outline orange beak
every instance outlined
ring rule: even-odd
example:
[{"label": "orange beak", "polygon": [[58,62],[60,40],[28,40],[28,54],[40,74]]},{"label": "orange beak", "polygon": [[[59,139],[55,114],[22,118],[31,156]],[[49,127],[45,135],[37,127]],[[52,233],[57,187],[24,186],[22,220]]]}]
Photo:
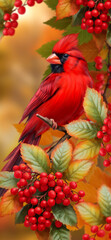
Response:
[{"label": "orange beak", "polygon": [[58,56],[54,53],[50,55],[47,59],[47,61],[51,64],[61,64],[61,62]]}]

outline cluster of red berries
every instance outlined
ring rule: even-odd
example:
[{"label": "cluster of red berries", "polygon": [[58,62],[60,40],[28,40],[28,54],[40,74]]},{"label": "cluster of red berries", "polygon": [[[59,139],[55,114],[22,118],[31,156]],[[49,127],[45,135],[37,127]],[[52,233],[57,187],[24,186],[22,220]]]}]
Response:
[{"label": "cluster of red berries", "polygon": [[93,32],[97,34],[101,33],[102,31],[107,29],[108,28],[108,24],[110,20],[110,16],[108,14],[109,9],[111,9],[111,0],[106,0],[105,3],[101,2],[102,1],[86,0],[76,0],[76,4],[80,6],[80,5],[87,6],[88,8],[86,12],[85,11],[85,16],[82,20],[81,29],[86,30],[86,28],[89,33],[93,33]]},{"label": "cluster of red berries", "polygon": [[[4,24],[3,35],[8,36],[13,36],[15,33],[15,28],[17,28],[18,24],[17,19],[18,21],[19,15],[19,14],[23,15],[26,11],[26,9],[25,5],[27,5],[31,7],[35,5],[35,3],[41,3],[44,1],[42,0],[26,0],[28,1],[24,4],[23,5],[22,0],[16,0],[14,4],[15,9],[14,9],[12,14],[10,15],[9,13],[5,13],[4,16]],[[14,13],[14,11],[16,11],[19,13]]]},{"label": "cluster of red berries", "polygon": [[[102,229],[98,229],[100,228],[96,225],[95,225],[91,227],[91,232],[95,235],[89,236],[89,234],[84,234],[82,238],[84,240],[95,240],[96,235],[97,236],[101,238],[105,236],[105,231],[109,231],[107,232],[111,231],[111,220],[111,216],[110,216],[106,218],[106,224],[104,226],[104,230]],[[111,232],[109,234],[109,239],[111,239]]]},{"label": "cluster of red berries", "polygon": [[101,147],[99,153],[101,156],[106,157],[104,156],[108,155],[108,159],[104,160],[104,162],[103,163],[105,167],[106,167],[110,166],[111,162],[111,143],[109,143],[111,139],[111,119],[110,117],[106,117],[108,118],[104,119],[104,125],[102,127],[101,131],[98,131],[97,136],[100,139],[102,139],[102,142]]},{"label": "cluster of red berries", "polygon": [[[10,192],[14,195],[18,194],[20,203],[26,203],[31,204],[31,208],[29,209],[28,214],[25,218],[24,227],[30,227],[32,231],[33,230],[43,231],[46,228],[51,226],[52,220],[54,218],[52,212],[52,207],[56,204],[61,204],[65,206],[66,206],[70,205],[71,201],[75,202],[75,204],[76,204],[83,201],[82,197],[86,196],[85,195],[84,191],[75,192],[75,190],[73,190],[77,188],[77,183],[73,181],[68,184],[62,179],[62,173],[60,172],[56,172],[54,176],[54,174],[48,174],[44,172],[40,174],[31,171],[31,169],[25,164],[21,164],[18,166],[15,165],[13,168],[14,172],[14,177],[18,179],[19,179],[17,183],[17,188],[12,188]],[[62,223],[58,221],[55,221],[55,224],[58,228],[62,226]]]}]

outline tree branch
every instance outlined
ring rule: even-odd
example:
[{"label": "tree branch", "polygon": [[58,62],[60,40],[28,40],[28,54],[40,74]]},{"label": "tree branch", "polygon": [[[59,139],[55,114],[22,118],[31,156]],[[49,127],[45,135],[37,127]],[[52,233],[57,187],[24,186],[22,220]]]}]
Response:
[{"label": "tree branch", "polygon": [[108,50],[108,65],[107,63],[108,71],[108,76],[107,83],[106,83],[103,95],[103,98],[106,103],[108,103],[107,100],[106,94],[108,86],[109,86],[109,82],[111,78],[111,72],[109,70],[109,66],[111,65],[110,62],[111,48],[108,44],[107,42],[106,42]]},{"label": "tree branch", "polygon": [[[70,139],[71,137],[67,132],[65,128],[66,127],[60,126],[57,125],[57,128],[55,128],[59,131],[61,131],[65,133],[63,137],[58,140],[57,143],[50,148],[47,153],[48,153],[48,154],[51,161],[51,154],[54,149],[55,149],[57,145],[63,142],[67,139]],[[53,126],[53,121],[50,119],[46,117],[40,116],[42,115],[37,114],[36,116],[38,117],[52,128]]]}]

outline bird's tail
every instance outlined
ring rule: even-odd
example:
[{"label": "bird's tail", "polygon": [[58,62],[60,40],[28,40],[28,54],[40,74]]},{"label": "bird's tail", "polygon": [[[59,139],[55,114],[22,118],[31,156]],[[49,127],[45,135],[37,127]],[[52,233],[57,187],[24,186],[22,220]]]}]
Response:
[{"label": "bird's tail", "polygon": [[[4,161],[5,161],[9,160],[8,161],[2,169],[1,171],[11,171],[13,170],[13,166],[15,165],[19,165],[22,161],[21,155],[20,153],[21,143],[18,143],[20,144],[16,147],[14,149],[6,158]],[[26,143],[36,145],[38,145],[40,140],[40,136],[39,136],[35,138],[35,134],[31,135],[24,139],[23,142]],[[2,188],[0,188],[0,197],[4,194],[6,190]]]}]

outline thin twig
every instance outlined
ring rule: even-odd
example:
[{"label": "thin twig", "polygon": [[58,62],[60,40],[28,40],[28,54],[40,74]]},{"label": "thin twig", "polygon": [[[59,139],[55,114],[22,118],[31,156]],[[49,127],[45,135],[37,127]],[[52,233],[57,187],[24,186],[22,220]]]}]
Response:
[{"label": "thin twig", "polygon": [[[57,143],[50,148],[47,153],[48,153],[48,154],[51,161],[51,155],[52,151],[56,148],[57,145],[63,142],[67,139],[70,139],[71,137],[67,132],[65,128],[66,127],[60,126],[57,125],[57,128],[55,128],[59,131],[61,131],[65,133],[65,135],[57,141]],[[52,128],[53,128],[53,121],[50,119],[46,117],[40,116],[42,115],[37,114],[36,116],[38,117]]]}]

